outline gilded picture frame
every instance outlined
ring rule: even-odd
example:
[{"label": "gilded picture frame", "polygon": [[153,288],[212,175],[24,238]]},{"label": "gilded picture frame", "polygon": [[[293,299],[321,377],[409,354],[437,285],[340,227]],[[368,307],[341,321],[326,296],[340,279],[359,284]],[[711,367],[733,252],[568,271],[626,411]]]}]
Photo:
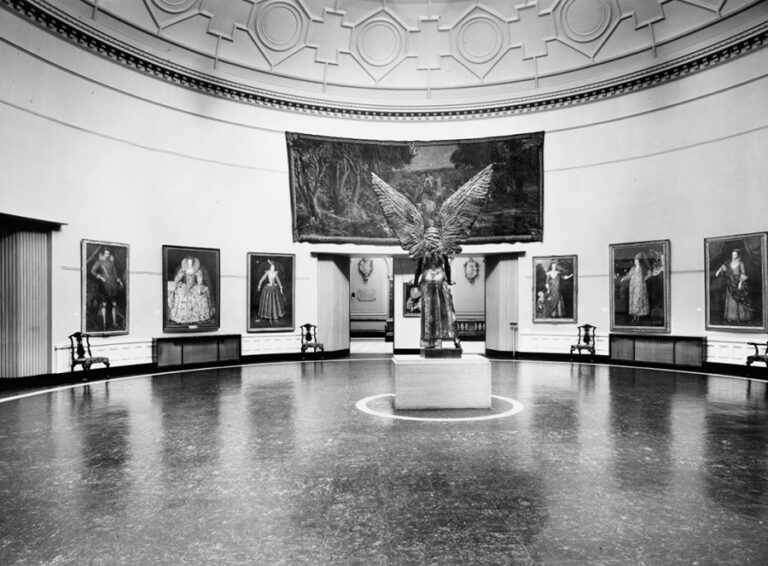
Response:
[{"label": "gilded picture frame", "polygon": [[704,249],[706,314],[705,326],[707,330],[714,330],[744,332],[765,332],[768,328],[768,234],[764,232],[704,238]]},{"label": "gilded picture frame", "polygon": [[220,249],[210,248],[162,245],[163,274],[162,279],[163,332],[197,332],[218,330],[220,326]]},{"label": "gilded picture frame", "polygon": [[670,333],[670,240],[656,240],[630,243],[609,244],[610,257],[609,274],[611,278],[610,309],[611,331]]},{"label": "gilded picture frame", "polygon": [[532,257],[533,268],[532,273],[533,284],[532,291],[533,306],[532,310],[534,323],[577,323],[577,255],[557,255],[555,256]]},{"label": "gilded picture frame", "polygon": [[252,252],[247,254],[247,331],[251,333],[292,331],[295,327],[294,309],[295,301],[295,254],[273,254]]},{"label": "gilded picture frame", "polygon": [[122,243],[84,239],[81,242],[81,331],[96,336],[124,335],[129,333],[130,325],[130,295],[129,291],[130,267],[130,245]]}]

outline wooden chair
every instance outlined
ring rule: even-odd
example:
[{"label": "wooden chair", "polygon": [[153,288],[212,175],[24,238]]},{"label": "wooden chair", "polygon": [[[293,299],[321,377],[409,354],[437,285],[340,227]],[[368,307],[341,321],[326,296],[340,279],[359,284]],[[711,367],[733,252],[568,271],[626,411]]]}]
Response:
[{"label": "wooden chair", "polygon": [[110,367],[109,357],[93,356],[91,351],[90,338],[88,334],[80,332],[76,332],[69,335],[71,354],[71,371],[74,372],[75,366],[81,365],[84,371],[89,371],[92,365],[96,363],[100,363],[105,365],[107,369]]},{"label": "wooden chair", "polygon": [[590,353],[590,361],[594,361],[595,349],[595,335],[596,327],[590,324],[583,324],[578,327],[578,336],[577,343],[570,346],[570,359],[573,360],[574,352],[578,352],[578,355],[581,356],[583,350]]},{"label": "wooden chair", "polygon": [[316,353],[319,348],[321,355],[324,353],[324,344],[317,340],[317,329],[316,325],[310,323],[306,323],[300,326],[302,330],[302,342],[301,347],[302,359],[304,359],[306,350],[310,348]]},{"label": "wooden chair", "polygon": [[[748,370],[753,363],[757,362],[761,362],[765,364],[768,369],[768,340],[764,343],[750,342],[747,344],[754,347],[754,355],[747,355],[746,363]],[[762,355],[760,352],[760,348],[764,349],[763,350]]]}]

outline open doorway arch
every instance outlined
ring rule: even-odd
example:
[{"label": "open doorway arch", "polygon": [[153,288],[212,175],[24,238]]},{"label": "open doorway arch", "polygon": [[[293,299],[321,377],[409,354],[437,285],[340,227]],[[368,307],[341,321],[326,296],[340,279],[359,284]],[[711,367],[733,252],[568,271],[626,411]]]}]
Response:
[{"label": "open doorway arch", "polygon": [[519,298],[518,267],[518,259],[521,254],[497,254],[486,256],[486,354],[501,356],[514,356],[517,350],[517,333]]},{"label": "open doorway arch", "polygon": [[350,292],[349,299],[351,351],[362,353],[391,353],[394,336],[394,322],[393,318],[395,297],[393,257],[380,255],[354,255],[349,257],[350,281]]}]

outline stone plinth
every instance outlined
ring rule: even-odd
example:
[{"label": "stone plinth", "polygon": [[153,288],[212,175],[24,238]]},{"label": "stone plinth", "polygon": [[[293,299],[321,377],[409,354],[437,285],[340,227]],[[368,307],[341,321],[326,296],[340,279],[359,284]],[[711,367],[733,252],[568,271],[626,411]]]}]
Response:
[{"label": "stone plinth", "polygon": [[489,409],[491,405],[491,361],[479,355],[466,355],[459,359],[432,358],[426,359],[416,355],[395,355],[394,362],[396,367],[395,384],[395,410],[433,409]]},{"label": "stone plinth", "polygon": [[461,358],[463,351],[461,348],[449,347],[451,348],[435,348],[431,349],[421,348],[421,357],[426,358]]}]

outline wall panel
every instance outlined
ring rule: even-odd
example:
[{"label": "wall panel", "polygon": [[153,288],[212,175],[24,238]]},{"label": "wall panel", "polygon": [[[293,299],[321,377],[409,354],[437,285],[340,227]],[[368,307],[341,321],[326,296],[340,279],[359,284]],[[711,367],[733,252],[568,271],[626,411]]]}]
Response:
[{"label": "wall panel", "polygon": [[10,378],[44,374],[50,371],[52,355],[50,331],[51,320],[50,287],[50,232],[17,231],[13,228],[0,227],[0,322],[2,333],[0,340],[0,378]]},{"label": "wall panel", "polygon": [[344,256],[320,255],[317,261],[317,275],[318,295],[317,314],[318,340],[324,344],[325,351],[330,352],[350,349],[349,314],[349,259]]},{"label": "wall panel", "polygon": [[516,256],[488,256],[486,260],[486,349],[500,352],[514,352],[517,348],[518,316],[518,261]]}]

